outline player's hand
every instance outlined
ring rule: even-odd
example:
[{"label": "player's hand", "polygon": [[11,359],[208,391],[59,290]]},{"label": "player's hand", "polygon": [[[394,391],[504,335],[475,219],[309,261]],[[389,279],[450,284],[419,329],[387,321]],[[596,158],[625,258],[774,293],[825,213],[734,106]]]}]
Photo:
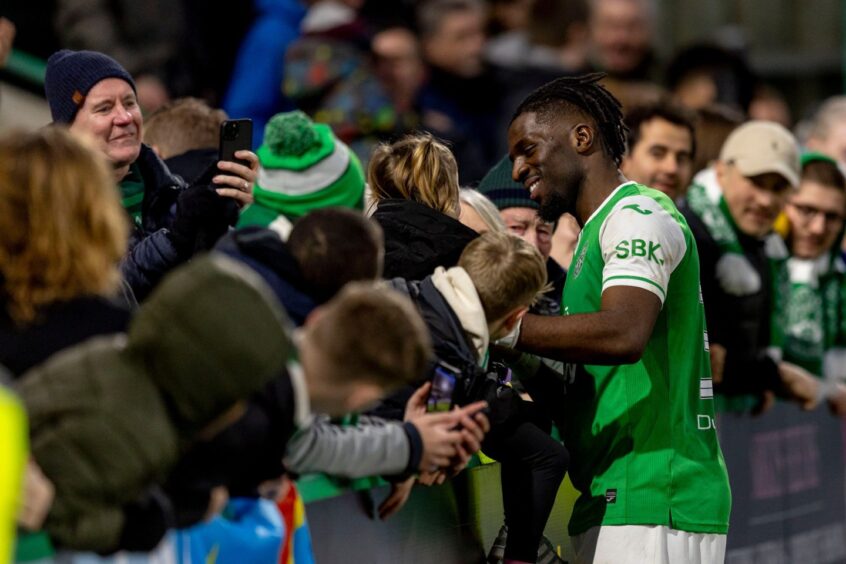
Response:
[{"label": "player's hand", "polygon": [[221,196],[233,198],[242,206],[253,202],[253,186],[256,181],[259,162],[257,155],[251,151],[241,150],[234,153],[236,158],[248,161],[249,166],[227,161],[220,161],[217,165],[219,169],[225,173],[213,177],[212,182],[219,187],[217,191]]},{"label": "player's hand", "polygon": [[817,406],[819,399],[819,380],[806,370],[796,365],[786,362],[780,362],[778,368],[781,379],[789,398],[797,403],[805,410],[812,410]]},{"label": "player's hand", "polygon": [[391,490],[388,496],[378,507],[379,517],[383,521],[400,510],[404,506],[408,499],[416,479],[413,476],[402,482],[391,484]]}]

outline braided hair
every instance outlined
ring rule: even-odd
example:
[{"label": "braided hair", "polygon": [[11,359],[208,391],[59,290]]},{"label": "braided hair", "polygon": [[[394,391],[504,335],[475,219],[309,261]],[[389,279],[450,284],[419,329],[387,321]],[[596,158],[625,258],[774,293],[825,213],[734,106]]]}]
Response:
[{"label": "braided hair", "polygon": [[554,113],[558,113],[568,110],[567,106],[574,106],[595,121],[604,153],[619,166],[626,151],[627,129],[623,119],[620,103],[599,81],[605,77],[605,73],[592,73],[585,75],[562,77],[545,84],[528,95],[519,106],[512,117],[512,122],[521,114],[529,112],[536,113],[543,119]]}]

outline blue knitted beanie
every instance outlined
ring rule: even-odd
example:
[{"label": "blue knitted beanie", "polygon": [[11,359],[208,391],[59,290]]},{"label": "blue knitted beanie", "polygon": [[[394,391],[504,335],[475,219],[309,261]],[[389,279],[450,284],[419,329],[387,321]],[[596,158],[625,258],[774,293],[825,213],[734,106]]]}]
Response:
[{"label": "blue knitted beanie", "polygon": [[54,53],[48,58],[45,79],[45,93],[55,123],[72,123],[79,109],[84,103],[85,98],[92,87],[105,78],[118,78],[126,81],[136,92],[136,86],[130,74],[116,61],[107,55],[92,51],[75,51],[64,49]]}]

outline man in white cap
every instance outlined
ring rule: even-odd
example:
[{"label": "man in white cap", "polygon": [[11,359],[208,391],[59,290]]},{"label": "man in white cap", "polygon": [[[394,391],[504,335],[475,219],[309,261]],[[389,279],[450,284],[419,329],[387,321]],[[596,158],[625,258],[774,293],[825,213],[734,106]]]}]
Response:
[{"label": "man in white cap", "polygon": [[770,405],[775,395],[795,400],[805,408],[812,408],[817,400],[817,383],[809,373],[799,367],[782,361],[784,299],[789,283],[786,265],[788,253],[782,239],[773,232],[773,226],[791,193],[799,184],[799,147],[792,135],[779,124],[753,120],[736,129],[723,144],[718,163],[697,175],[680,209],[688,221],[699,249],[702,294],[706,315],[715,388],[727,409],[761,411]]}]

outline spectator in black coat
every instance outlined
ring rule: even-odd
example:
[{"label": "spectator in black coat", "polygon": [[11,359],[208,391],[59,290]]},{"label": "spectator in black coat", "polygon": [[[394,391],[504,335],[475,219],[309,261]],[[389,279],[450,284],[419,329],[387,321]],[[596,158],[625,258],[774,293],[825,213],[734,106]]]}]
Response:
[{"label": "spectator in black coat", "polygon": [[385,235],[385,254],[384,277],[391,278],[399,276],[412,280],[419,280],[432,273],[437,266],[454,267],[465,246],[479,234],[457,220],[460,213],[458,174],[455,158],[447,147],[428,134],[408,135],[392,145],[380,145],[371,158],[368,173],[368,181],[376,207],[373,217],[381,226]]}]

